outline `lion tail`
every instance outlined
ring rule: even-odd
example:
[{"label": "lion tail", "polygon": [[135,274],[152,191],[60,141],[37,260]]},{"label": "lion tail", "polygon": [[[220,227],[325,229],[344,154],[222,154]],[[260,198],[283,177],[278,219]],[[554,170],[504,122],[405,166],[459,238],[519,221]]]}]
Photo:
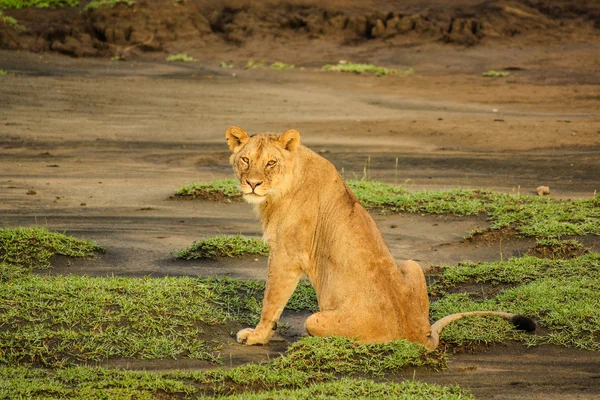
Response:
[{"label": "lion tail", "polygon": [[534,320],[528,317],[516,314],[506,312],[490,311],[475,311],[471,312],[465,312],[452,314],[442,318],[436,322],[431,327],[431,333],[429,339],[429,347],[433,349],[437,348],[439,344],[439,337],[444,327],[455,321],[465,317],[478,316],[490,316],[492,315],[499,316],[511,322],[515,327],[517,329],[522,331],[531,332],[535,331],[537,326]]}]

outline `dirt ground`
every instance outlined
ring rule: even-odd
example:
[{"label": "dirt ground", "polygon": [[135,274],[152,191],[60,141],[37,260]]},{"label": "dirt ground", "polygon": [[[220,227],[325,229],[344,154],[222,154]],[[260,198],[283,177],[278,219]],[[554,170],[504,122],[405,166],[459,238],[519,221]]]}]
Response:
[{"label": "dirt ground", "polygon": [[[400,43],[380,41],[358,42],[341,46],[318,36],[312,39],[293,37],[284,42],[249,39],[242,45],[199,44],[188,52],[198,61],[175,64],[163,61],[167,50],[182,45],[174,40],[149,53],[134,53],[123,63],[107,58],[74,58],[53,53],[0,50],[0,68],[9,74],[0,77],[0,227],[41,226],[99,242],[108,251],[96,260],[71,262],[60,258],[51,273],[131,276],[222,275],[244,278],[265,278],[265,259],[221,260],[209,263],[175,261],[173,253],[201,238],[222,233],[261,236],[260,227],[249,205],[174,200],[169,197],[185,183],[232,177],[224,135],[226,127],[236,124],[250,132],[299,130],[302,142],[333,162],[346,178],[371,178],[404,185],[408,189],[487,188],[511,193],[534,194],[538,185],[548,185],[554,198],[590,198],[600,187],[600,37],[592,19],[581,17],[581,36],[540,35],[540,31],[507,40],[480,38],[476,46],[466,47],[431,38]],[[416,370],[415,378],[443,384],[455,383],[471,389],[478,398],[597,398],[600,394],[600,357],[597,353],[547,346],[530,349],[510,344],[451,356],[448,369],[440,373]],[[470,229],[488,226],[483,217],[373,215],[397,260],[416,259],[426,268],[466,260],[496,260],[526,253],[536,241],[508,236],[489,241],[461,242]],[[395,68],[415,68],[416,75],[376,77],[325,73],[319,66],[341,59],[372,62]],[[300,333],[304,315],[288,314],[282,319],[291,325],[290,332],[268,346],[250,349],[232,344],[224,350],[237,363],[274,356]],[[292,71],[219,69],[219,60],[232,60],[239,65],[251,58],[297,63]],[[155,369],[203,367],[193,363],[116,361],[109,365]],[[511,76],[499,79],[482,78],[482,71],[510,69]],[[581,239],[599,252],[600,242],[596,236]],[[418,1],[406,3],[417,8]]]}]

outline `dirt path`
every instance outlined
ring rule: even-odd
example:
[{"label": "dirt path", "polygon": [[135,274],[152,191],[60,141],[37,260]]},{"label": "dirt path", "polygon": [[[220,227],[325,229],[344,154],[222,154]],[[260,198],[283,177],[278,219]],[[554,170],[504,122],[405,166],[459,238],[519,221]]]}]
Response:
[{"label": "dirt path", "polygon": [[[0,51],[0,68],[11,72],[0,79],[0,226],[43,226],[100,242],[108,251],[97,260],[71,264],[59,259],[53,273],[84,273],[103,276],[225,275],[243,278],[264,278],[265,260],[220,261],[208,264],[174,261],[173,253],[203,237],[221,233],[262,234],[250,206],[241,203],[228,205],[168,199],[177,188],[191,182],[232,176],[223,135],[228,125],[237,124],[250,131],[298,129],[305,143],[332,161],[349,178],[366,176],[403,184],[410,189],[477,187],[531,194],[538,185],[550,185],[554,197],[587,198],[600,188],[600,122],[597,72],[592,66],[600,51],[595,45],[495,50],[483,47],[449,54],[448,50],[434,45],[384,56],[384,52],[372,51],[373,59],[400,66],[409,65],[422,72],[413,77],[374,77],[325,74],[307,62],[306,71],[223,70],[213,61],[174,65],[161,62],[117,62]],[[596,398],[600,392],[599,357],[596,353],[549,347],[533,348],[494,346],[489,352],[451,356],[449,369],[443,373],[417,372],[416,378],[432,382],[461,384],[482,398]],[[509,238],[502,242],[467,244],[460,240],[469,230],[486,225],[484,218],[409,215],[374,215],[396,259],[417,258],[425,267],[464,260],[493,260],[524,253],[534,241]],[[283,350],[289,337],[270,346],[245,351],[234,345],[227,347],[236,363],[263,358]],[[509,66],[522,67],[508,79],[490,81],[480,77],[481,70]],[[300,334],[304,316],[291,313],[282,320],[291,324],[291,335]],[[571,62],[565,70],[565,58],[556,57],[557,51],[567,52]],[[144,368],[171,368],[160,363],[144,363]],[[598,238],[586,238],[588,244],[600,248]],[[134,367],[127,359],[114,365]],[[447,64],[435,64],[441,57]]]}]

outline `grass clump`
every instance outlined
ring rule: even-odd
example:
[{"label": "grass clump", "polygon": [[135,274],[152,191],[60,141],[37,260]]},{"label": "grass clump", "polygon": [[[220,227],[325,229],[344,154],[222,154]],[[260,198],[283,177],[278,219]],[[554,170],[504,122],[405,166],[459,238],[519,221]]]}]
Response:
[{"label": "grass clump", "polygon": [[239,185],[237,181],[233,179],[226,179],[224,180],[217,180],[209,182],[199,182],[186,185],[176,191],[175,195],[179,197],[187,197],[228,202],[237,201],[242,199],[241,193],[239,189]]},{"label": "grass clump", "polygon": [[[550,330],[547,334],[535,336],[515,331],[506,321],[494,318],[472,318],[455,322],[445,329],[442,336],[447,342],[459,345],[469,345],[480,342],[488,343],[518,340],[530,345],[548,343],[598,351],[600,346],[597,334],[600,330],[600,253],[590,253],[570,259],[543,259],[529,256],[501,262],[481,263],[465,263],[445,268],[439,280],[431,286],[431,291],[437,295],[460,289],[461,284],[479,283],[493,286],[488,291],[493,294],[488,296],[481,292],[469,292],[445,294],[442,298],[431,305],[433,320],[457,312],[481,310],[502,310],[525,315],[536,319],[544,329]],[[505,285],[504,289],[493,289],[498,285]]]},{"label": "grass clump", "polygon": [[185,53],[181,53],[179,54],[169,55],[166,60],[168,62],[190,62],[194,61],[193,57],[190,56]]},{"label": "grass clump", "polygon": [[38,8],[54,8],[71,7],[75,7],[79,6],[79,0],[0,0],[0,8],[11,9],[17,9],[33,7]]},{"label": "grass clump", "polygon": [[358,74],[369,73],[373,73],[378,76],[393,75],[413,75],[415,71],[411,68],[406,70],[393,69],[375,65],[374,64],[356,63],[345,61],[341,61],[336,65],[327,64],[322,67],[323,71],[336,72],[344,72]]},{"label": "grass clump", "polygon": [[45,269],[50,268],[50,259],[56,255],[63,255],[73,257],[92,257],[96,252],[103,251],[98,245],[92,242],[79,239],[42,228],[2,228],[0,231],[0,262],[8,265],[17,266],[28,268]]},{"label": "grass clump", "polygon": [[210,237],[194,243],[191,247],[181,250],[176,254],[178,258],[190,260],[193,259],[215,259],[219,257],[241,257],[247,255],[254,255],[267,256],[269,251],[268,247],[262,240],[244,237],[240,235],[221,235]]},{"label": "grass clump", "polygon": [[267,67],[267,66],[266,62],[262,61],[259,61],[249,60],[243,68],[246,69],[263,69]]},{"label": "grass clump", "polygon": [[578,240],[562,240],[554,238],[536,239],[536,246],[528,251],[526,254],[542,258],[559,259],[572,258],[589,253],[589,250],[582,245]]},{"label": "grass clump", "polygon": [[485,190],[476,190],[458,189],[443,191],[408,192],[393,186],[382,183],[364,183],[349,181],[348,183],[364,206],[368,208],[379,208],[397,212],[401,211],[415,213],[468,215],[487,214],[492,229],[514,226],[519,234],[523,236],[550,238],[559,238],[563,236],[592,234],[600,236],[600,196],[585,200],[566,201],[536,196],[516,196]]},{"label": "grass clump", "polygon": [[[24,29],[26,28],[19,24],[19,22],[13,17],[4,14],[2,10],[0,10],[0,21],[1,21],[5,24],[18,31],[21,31],[26,30]],[[6,71],[0,70],[0,75],[6,75]]]},{"label": "grass clump", "polygon": [[228,63],[225,61],[221,61],[220,63],[220,67],[223,68],[233,68],[234,65],[233,62]]},{"label": "grass clump", "polygon": [[7,73],[5,70],[0,69],[0,76],[4,76],[8,74]]},{"label": "grass clump", "polygon": [[501,77],[506,77],[510,75],[510,72],[504,72],[492,70],[490,70],[485,72],[481,75],[484,77],[490,77],[494,78]]},{"label": "grass clump", "polygon": [[296,68],[294,64],[289,64],[284,62],[278,61],[274,61],[270,66],[271,69],[280,70],[288,70]]},{"label": "grass clump", "polygon": [[286,356],[275,360],[275,364],[284,369],[296,369],[306,371],[317,371],[325,373],[352,375],[365,373],[374,376],[382,376],[386,373],[400,371],[407,367],[424,366],[436,369],[443,367],[445,362],[442,353],[430,353],[424,346],[405,340],[397,340],[383,344],[365,344],[356,342],[351,339],[339,337],[307,337],[293,344],[288,348]]},{"label": "grass clump", "polygon": [[112,8],[120,4],[123,4],[131,8],[134,4],[134,0],[93,0],[85,7],[85,11],[93,11],[102,8]]}]

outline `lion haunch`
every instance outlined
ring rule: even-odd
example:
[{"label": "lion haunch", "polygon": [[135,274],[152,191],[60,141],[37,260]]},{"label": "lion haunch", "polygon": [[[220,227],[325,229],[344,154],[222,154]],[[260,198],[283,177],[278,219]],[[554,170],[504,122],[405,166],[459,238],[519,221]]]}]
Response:
[{"label": "lion haunch", "polygon": [[261,220],[265,238],[270,248],[267,281],[260,321],[256,327],[241,330],[237,335],[238,342],[248,344],[265,344],[272,338],[277,321],[303,274],[307,276],[316,291],[320,311],[309,317],[305,324],[308,334],[316,336],[336,335],[355,338],[363,342],[377,343],[403,338],[434,348],[438,347],[440,331],[449,323],[466,316],[481,315],[498,315],[529,329],[535,329],[535,323],[528,318],[502,312],[481,311],[448,315],[430,326],[429,319],[429,302],[424,274],[417,263],[409,260],[397,265],[376,224],[348,187],[332,164],[300,143],[300,134],[294,130],[289,130],[280,135],[262,133],[250,137],[243,129],[234,126],[227,130],[226,137],[231,153],[230,161],[238,178],[244,199],[255,206]]}]

